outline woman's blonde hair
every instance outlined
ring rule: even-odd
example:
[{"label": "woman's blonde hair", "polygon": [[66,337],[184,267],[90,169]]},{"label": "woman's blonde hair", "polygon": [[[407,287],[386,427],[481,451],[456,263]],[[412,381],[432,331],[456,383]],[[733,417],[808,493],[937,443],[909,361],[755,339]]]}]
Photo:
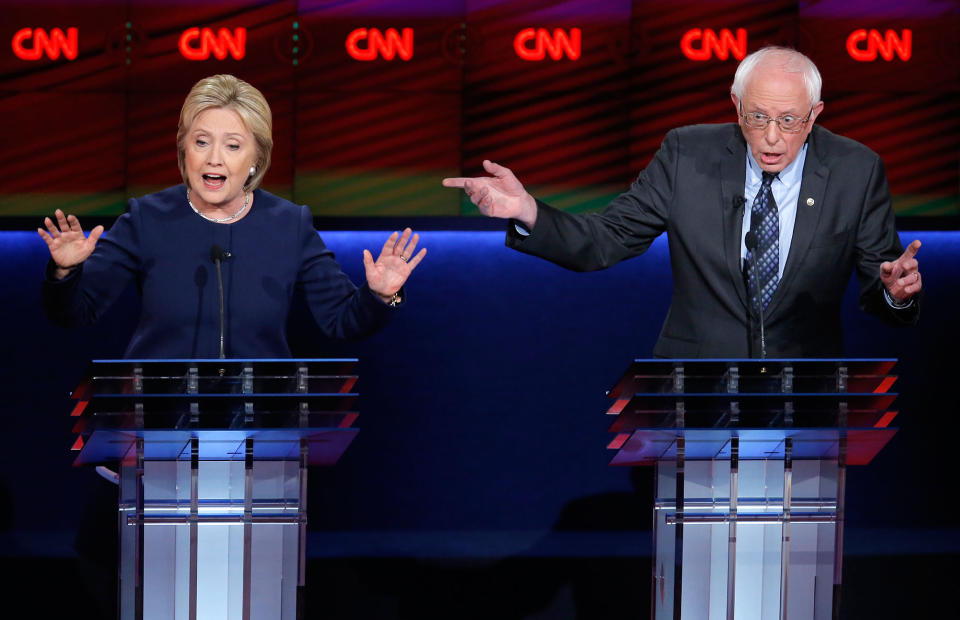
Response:
[{"label": "woman's blonde hair", "polygon": [[260,91],[248,83],[228,74],[209,76],[197,82],[188,94],[182,107],[178,126],[177,139],[178,165],[185,184],[189,185],[185,161],[185,144],[186,134],[199,114],[206,110],[214,108],[225,108],[235,111],[241,118],[246,127],[253,135],[256,145],[255,173],[248,178],[244,186],[250,192],[259,186],[270,165],[273,142],[272,135],[272,114],[268,103]]}]

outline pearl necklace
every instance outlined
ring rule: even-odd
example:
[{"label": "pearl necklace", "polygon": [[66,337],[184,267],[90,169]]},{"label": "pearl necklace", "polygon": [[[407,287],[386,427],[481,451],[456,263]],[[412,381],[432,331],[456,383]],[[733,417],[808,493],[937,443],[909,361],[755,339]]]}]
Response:
[{"label": "pearl necklace", "polygon": [[216,223],[225,223],[236,219],[244,213],[249,204],[249,193],[244,193],[244,202],[241,208],[234,214],[223,218],[213,218],[206,215],[199,211],[193,204],[190,199],[190,191],[189,187],[186,191],[188,204],[195,213],[204,219]]}]

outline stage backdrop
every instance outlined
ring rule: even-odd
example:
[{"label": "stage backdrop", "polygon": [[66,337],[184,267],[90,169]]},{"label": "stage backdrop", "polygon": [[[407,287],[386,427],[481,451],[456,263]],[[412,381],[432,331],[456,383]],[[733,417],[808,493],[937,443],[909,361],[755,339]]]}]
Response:
[{"label": "stage backdrop", "polygon": [[7,143],[0,153],[0,218],[40,216],[60,207],[85,216],[122,213],[125,198],[179,182],[174,145],[179,108],[192,83],[207,75],[231,72],[260,88],[273,106],[275,149],[265,188],[311,207],[317,216],[451,216],[476,214],[458,193],[442,189],[437,181],[444,176],[477,173],[484,157],[508,164],[539,197],[570,210],[596,209],[626,186],[650,159],[668,129],[685,124],[736,120],[728,93],[737,62],[744,54],[767,44],[790,45],[810,55],[823,71],[825,109],[817,122],[873,147],[885,160],[898,216],[960,214],[960,3],[956,0],[774,0],[770,1],[538,0],[318,0],[189,2],[185,0],[0,0],[0,111]]},{"label": "stage backdrop", "polygon": [[[635,357],[649,357],[668,305],[672,286],[666,238],[659,238],[647,254],[598,273],[574,273],[503,247],[503,231],[426,231],[421,242],[430,252],[407,286],[408,300],[385,329],[363,342],[341,345],[323,341],[302,305],[289,324],[295,356],[359,356],[360,435],[335,467],[310,470],[308,587],[316,594],[315,615],[335,607],[334,618],[573,618],[557,589],[572,580],[577,603],[594,602],[581,618],[637,618],[648,608],[652,468],[610,467],[608,390]],[[139,314],[134,287],[92,328],[65,330],[48,325],[40,308],[40,279],[49,253],[34,232],[0,232],[0,279],[5,285],[0,321],[4,328],[0,391],[3,448],[0,452],[0,568],[18,576],[0,583],[15,588],[5,600],[29,601],[36,611],[57,603],[45,578],[71,591],[62,598],[70,613],[35,613],[36,617],[69,617],[84,608],[86,564],[70,570],[72,558],[107,557],[116,531],[115,488],[88,469],[72,468],[71,391],[91,359],[121,356]],[[957,515],[943,504],[952,490],[958,426],[956,384],[960,266],[960,232],[902,232],[903,242],[920,238],[925,294],[921,323],[910,329],[892,329],[857,310],[855,285],[847,292],[843,312],[846,351],[852,356],[900,357],[896,426],[901,430],[870,466],[850,468],[847,489],[845,618],[914,618],[917,600],[933,600],[950,589],[960,548]],[[386,231],[321,233],[355,283],[363,278],[361,250],[381,245]],[[370,605],[398,600],[409,606],[397,614],[388,607],[363,613]],[[560,596],[560,611],[536,616]],[[880,596],[876,584],[897,584]]]}]

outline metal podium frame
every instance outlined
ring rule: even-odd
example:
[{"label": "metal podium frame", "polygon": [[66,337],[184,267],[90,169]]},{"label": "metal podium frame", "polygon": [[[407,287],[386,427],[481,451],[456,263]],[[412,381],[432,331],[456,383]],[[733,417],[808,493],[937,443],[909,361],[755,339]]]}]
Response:
[{"label": "metal podium frame", "polygon": [[307,465],[334,465],[356,435],[355,359],[168,359],[160,360],[94,360],[73,396],[77,455],[74,465],[119,465],[120,498],[118,520],[120,543],[118,603],[121,619],[295,619],[303,616],[307,506]]},{"label": "metal podium frame", "polygon": [[818,620],[838,618],[841,586],[846,466],[868,464],[897,431],[888,426],[898,412],[890,409],[897,395],[892,392],[894,359],[792,359],[668,360],[636,360],[608,394],[615,401],[607,413],[618,416],[609,430],[617,434],[608,447],[617,450],[613,465],[651,465],[655,467],[654,542],[651,618],[767,620],[775,619]]}]

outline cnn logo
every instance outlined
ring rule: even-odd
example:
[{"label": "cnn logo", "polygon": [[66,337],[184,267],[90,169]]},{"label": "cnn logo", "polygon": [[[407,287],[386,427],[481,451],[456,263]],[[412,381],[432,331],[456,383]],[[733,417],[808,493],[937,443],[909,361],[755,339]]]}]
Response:
[{"label": "cnn logo", "polygon": [[682,38],[680,46],[683,53],[688,59],[696,61],[705,61],[714,56],[720,60],[727,60],[731,55],[738,60],[742,60],[746,56],[747,46],[747,31],[742,28],[738,28],[735,35],[728,29],[724,28],[718,33],[711,29],[694,28],[687,31]]},{"label": "cnn logo", "polygon": [[404,28],[399,32],[392,27],[383,32],[376,28],[359,28],[352,31],[348,36],[345,42],[345,46],[348,53],[353,59],[360,61],[373,61],[379,57],[391,62],[397,55],[406,62],[414,56],[414,30],[410,28]]},{"label": "cnn logo", "polygon": [[903,61],[909,61],[912,55],[912,30],[904,29],[899,36],[895,31],[887,29],[883,37],[878,30],[859,29],[852,32],[847,38],[846,47],[849,56],[853,59],[860,62],[868,62],[877,60],[878,56],[886,61],[893,61],[896,54]]},{"label": "cnn logo", "polygon": [[[197,61],[208,60],[212,54],[217,60],[225,60],[229,53],[236,61],[245,58],[245,47],[247,35],[246,27],[235,28],[232,32],[226,28],[220,28],[215,35],[212,29],[193,27],[184,31],[179,38],[178,45],[181,55],[188,60]],[[199,40],[199,45],[194,44]]]},{"label": "cnn logo", "polygon": [[526,28],[516,35],[514,41],[514,49],[517,56],[526,61],[543,61],[547,56],[556,61],[566,58],[575,61],[581,57],[582,49],[582,33],[580,28],[571,28],[569,34],[562,29],[557,28],[551,33],[545,28]]},{"label": "cnn logo", "polygon": [[[68,60],[75,60],[78,55],[78,29],[74,27],[68,27],[66,33],[60,28],[52,28],[49,34],[43,28],[23,28],[17,31],[12,38],[11,45],[14,54],[22,60],[33,61],[41,59],[45,53],[50,60],[58,60],[61,54]],[[32,47],[25,44],[32,40]]]}]

